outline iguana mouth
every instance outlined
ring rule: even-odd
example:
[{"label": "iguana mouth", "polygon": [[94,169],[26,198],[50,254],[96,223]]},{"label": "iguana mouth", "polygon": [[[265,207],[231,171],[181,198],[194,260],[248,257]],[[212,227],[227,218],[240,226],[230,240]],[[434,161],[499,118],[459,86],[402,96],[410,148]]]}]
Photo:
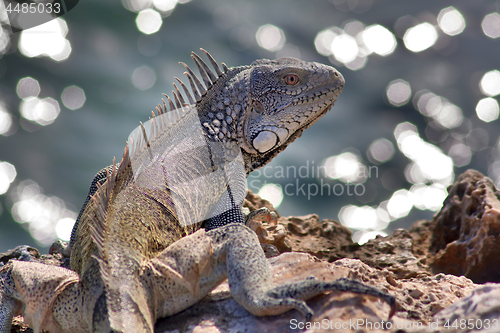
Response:
[{"label": "iguana mouth", "polygon": [[291,105],[298,105],[313,102],[322,99],[326,96],[331,95],[332,99],[339,95],[342,89],[343,89],[343,85],[339,85],[334,88],[335,89],[329,88],[325,89],[321,91],[314,93],[313,96],[305,96],[301,98],[297,98],[293,100],[292,101]]},{"label": "iguana mouth", "polygon": [[328,99],[331,103],[328,104],[318,112],[314,113],[308,117],[310,119],[302,126],[302,130],[304,130],[311,126],[320,118],[330,110],[333,106],[337,98],[340,94],[344,86],[343,85],[343,84],[338,86],[333,90],[329,90],[325,93],[314,97],[310,100],[313,101],[316,99],[326,96],[330,97]]}]

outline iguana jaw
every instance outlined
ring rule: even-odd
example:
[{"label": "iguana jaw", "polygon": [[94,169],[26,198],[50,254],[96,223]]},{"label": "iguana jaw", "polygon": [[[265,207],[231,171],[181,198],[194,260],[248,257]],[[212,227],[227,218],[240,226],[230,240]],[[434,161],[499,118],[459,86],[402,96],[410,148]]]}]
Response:
[{"label": "iguana jaw", "polygon": [[[305,67],[304,62],[294,59],[286,59],[287,65],[295,61],[308,70],[301,73],[305,78],[302,86],[295,89],[286,90],[286,86],[274,91],[270,89],[268,93],[258,95],[250,93],[250,101],[247,105],[247,111],[242,121],[244,135],[239,136],[239,143],[244,154],[248,173],[268,163],[275,156],[301,135],[303,131],[312,125],[331,108],[344,87],[344,78],[333,67],[312,63]],[[261,84],[255,79],[256,83],[252,84],[250,89],[255,89],[254,85]],[[272,63],[279,63],[279,59]],[[261,92],[264,89],[258,88]]]},{"label": "iguana jaw", "polygon": [[[244,150],[243,151],[244,161],[245,159],[246,173],[248,174],[253,171],[265,165],[269,162],[289,145],[302,135],[303,131],[311,126],[319,119],[329,111],[333,107],[334,103],[334,101],[319,112],[317,113],[315,117],[310,119],[304,126],[294,132],[293,134],[289,135],[285,142],[273,149],[264,154],[255,153],[251,154]],[[340,90],[336,95],[340,94]]]},{"label": "iguana jaw", "polygon": [[[301,132],[312,125],[332,108],[334,101],[340,93],[341,88],[334,91],[329,91],[322,96],[329,99],[321,107],[312,101],[303,101],[282,107],[278,112],[288,109],[289,112],[294,111],[300,117],[298,121],[293,121],[287,122],[280,126],[266,126],[252,138],[247,143],[253,153],[264,153],[274,148],[291,143],[289,139],[299,132]],[[306,116],[302,110],[304,108],[308,108],[307,104],[312,104],[313,106],[312,111]],[[306,119],[305,122],[301,122],[302,119]]]}]

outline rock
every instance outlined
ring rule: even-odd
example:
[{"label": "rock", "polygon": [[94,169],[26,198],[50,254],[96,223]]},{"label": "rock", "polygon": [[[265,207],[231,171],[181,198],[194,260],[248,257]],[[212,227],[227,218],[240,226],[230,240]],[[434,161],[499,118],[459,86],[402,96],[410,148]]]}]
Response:
[{"label": "rock", "polygon": [[[277,316],[263,317],[257,317],[250,314],[230,297],[228,284],[225,282],[199,303],[175,316],[160,320],[156,326],[159,332],[183,332],[203,328],[203,332],[209,329],[215,332],[296,332],[301,325],[306,325],[305,319],[300,312],[293,310]],[[331,292],[331,293],[316,297],[307,304],[317,313],[312,322],[345,323],[359,319],[368,319],[374,322],[380,322],[387,319],[390,309],[389,305],[375,297],[344,292]],[[323,281],[331,281],[343,277],[348,277],[350,273],[348,268],[321,261],[309,255],[301,253],[284,253],[277,257],[269,259],[275,283],[279,285],[284,283],[302,280],[310,276],[314,276]],[[357,271],[369,272],[371,268],[358,261],[354,265],[366,266]],[[365,275],[358,274],[359,279]]]},{"label": "rock", "polygon": [[[312,321],[306,324],[300,312],[290,311],[278,316],[254,317],[232,299],[226,281],[197,304],[174,316],[158,320],[155,332],[322,332],[333,330],[344,332],[421,332],[500,332],[500,284],[478,284],[485,282],[498,282],[500,278],[500,200],[500,193],[489,179],[475,171],[470,170],[460,176],[452,186],[441,210],[432,221],[416,221],[408,231],[401,229],[386,237],[379,236],[362,245],[352,242],[351,230],[334,220],[320,220],[316,214],[297,217],[263,218],[250,224],[268,253],[274,280],[277,285],[314,276],[321,280],[330,281],[343,277],[355,279],[394,295],[398,303],[397,313],[388,321],[389,306],[378,298],[346,292],[329,292],[307,301],[316,313]],[[24,246],[0,255],[0,266],[10,259],[32,260],[64,266],[66,261],[56,247],[52,255],[40,255],[36,249]],[[250,210],[266,207],[275,212],[273,205],[250,192],[243,204]],[[13,332],[32,332],[23,324],[22,318],[16,317]]]},{"label": "rock", "polygon": [[426,263],[425,250],[415,251],[422,242],[418,237],[403,229],[399,229],[387,237],[378,237],[361,246],[351,240],[352,231],[335,220],[324,220],[320,222],[316,214],[297,217],[283,217],[278,220],[278,225],[282,225],[288,233],[283,243],[290,244],[291,251],[308,253],[326,261],[331,262],[343,258],[359,259],[370,266],[382,269],[386,268],[396,274],[397,278],[408,278],[420,275],[431,275],[430,270]]},{"label": "rock", "polygon": [[490,179],[473,170],[469,170],[458,177],[457,181],[448,189],[449,193],[440,212],[436,215],[433,221],[433,231],[430,249],[430,253],[435,256],[430,264],[433,272],[441,272],[458,275],[465,275],[477,283],[492,282],[500,282],[500,193]]},{"label": "rock", "polygon": [[[415,323],[428,324],[436,312],[447,307],[477,287],[468,278],[441,274],[433,277],[417,278],[398,280],[391,271],[372,268],[358,260],[350,259],[342,259],[330,264],[305,253],[284,253],[277,257],[269,259],[275,284],[279,285],[289,282],[299,281],[312,276],[324,281],[332,281],[343,277],[358,280],[395,295],[399,304],[399,308],[395,316],[388,322],[387,318],[390,308],[388,304],[372,296],[360,295],[348,292],[332,292],[313,298],[307,302],[316,313],[309,325],[318,326],[306,332],[324,332],[326,328],[346,328],[341,332],[360,332],[359,328],[371,332],[388,332],[380,327],[394,327],[393,333],[399,328],[416,327]],[[225,282],[200,302],[192,307],[174,316],[160,320],[156,326],[158,332],[189,332],[193,331],[226,332],[297,332],[302,325],[308,325],[300,313],[293,310],[277,316],[263,317],[256,317],[250,314],[230,297],[229,286]]]},{"label": "rock", "polygon": [[500,332],[500,285],[489,283],[477,288],[468,296],[463,298],[435,315],[433,320],[436,322],[436,326],[445,328],[447,332]]},{"label": "rock", "polygon": [[349,254],[351,246],[356,246],[351,239],[352,231],[338,222],[333,220],[324,220],[320,222],[316,214],[297,217],[283,217],[278,220],[278,224],[283,226],[287,233],[287,238],[293,252],[304,252],[309,253],[321,259],[324,259],[330,262],[334,261],[340,258],[344,258]]},{"label": "rock", "polygon": [[424,259],[417,257],[414,251],[414,240],[411,234],[407,230],[401,229],[396,229],[394,233],[386,237],[379,236],[373,239],[353,250],[347,257],[359,259],[370,266],[378,268],[385,268],[394,273],[398,279],[407,279],[413,277],[430,275]]},{"label": "rock", "polygon": [[7,263],[9,260],[13,259],[23,261],[32,261],[50,265],[60,266],[62,257],[60,254],[54,255],[40,255],[39,251],[35,248],[27,245],[21,245],[4,253],[0,253],[0,267]]}]

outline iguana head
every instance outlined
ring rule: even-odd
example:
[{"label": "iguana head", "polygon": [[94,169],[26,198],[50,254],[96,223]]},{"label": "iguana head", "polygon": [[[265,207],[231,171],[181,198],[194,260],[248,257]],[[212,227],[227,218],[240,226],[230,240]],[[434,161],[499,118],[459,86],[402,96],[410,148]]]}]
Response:
[{"label": "iguana head", "polygon": [[[209,53],[202,49],[207,56],[214,71],[196,54],[192,52],[192,57],[200,73],[202,80],[198,79],[192,70],[184,64],[192,92],[177,78],[187,97],[189,103],[186,102],[175,84],[173,94],[175,103],[167,96],[171,110],[195,103],[205,134],[213,141],[236,143],[243,155],[247,174],[271,161],[275,156],[301,135],[304,130],[313,124],[332,107],[344,86],[344,78],[335,68],[315,62],[308,62],[292,58],[282,58],[275,60],[258,60],[247,66],[229,68],[222,62],[222,70]],[[158,114],[166,112],[166,105],[159,107]]]},{"label": "iguana head", "polygon": [[249,102],[241,120],[241,131],[238,136],[246,161],[248,172],[267,164],[271,159],[284,149],[299,136],[303,131],[314,123],[332,107],[344,86],[344,78],[335,68],[314,62],[307,62],[292,58],[283,58],[275,60],[259,60],[254,62],[250,71]]}]

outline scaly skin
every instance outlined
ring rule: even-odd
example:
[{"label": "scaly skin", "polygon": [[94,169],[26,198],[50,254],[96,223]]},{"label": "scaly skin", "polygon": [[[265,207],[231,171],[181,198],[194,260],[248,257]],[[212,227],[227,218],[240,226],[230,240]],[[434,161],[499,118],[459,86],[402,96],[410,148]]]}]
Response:
[{"label": "scaly skin", "polygon": [[[172,191],[165,178],[165,165],[155,164],[155,152],[162,147],[165,136],[180,135],[175,129],[193,112],[197,113],[206,140],[229,148],[222,157],[232,159],[231,149],[241,152],[243,174],[265,165],[320,117],[330,109],[344,85],[342,76],[332,67],[289,58],[256,61],[252,65],[221,70],[209,56],[216,73],[210,71],[197,55],[193,55],[206,86],[202,86],[188,67],[188,76],[194,92],[185,96],[195,107],[188,108],[177,88],[174,92],[175,104],[169,100],[171,109],[184,107],[186,117],[180,116],[171,127],[163,126],[159,116],[166,111],[166,106],[160,106],[156,119],[152,121],[159,131],[141,143],[126,147],[121,163],[96,176],[75,228],[67,252],[70,256],[71,270],[31,262],[11,261],[0,269],[0,333],[9,332],[13,315],[22,314],[34,331],[67,332],[152,332],[157,319],[180,312],[200,300],[227,277],[232,297],[254,315],[276,315],[293,308],[299,310],[309,319],[314,314],[304,301],[327,290],[345,290],[378,296],[391,304],[391,315],[396,308],[393,297],[358,282],[348,280],[326,283],[311,279],[278,287],[273,285],[269,267],[255,234],[245,226],[240,203],[221,199],[228,186],[225,182],[211,182],[203,179],[207,171],[222,165],[214,162],[218,156],[212,151],[209,159],[205,160],[204,151],[193,148],[190,152],[175,156],[173,168],[175,177],[198,180],[195,190],[204,189],[200,196],[188,202],[202,217],[221,204],[228,211],[203,222],[180,226]],[[140,161],[141,173],[134,169],[134,159]]]}]

